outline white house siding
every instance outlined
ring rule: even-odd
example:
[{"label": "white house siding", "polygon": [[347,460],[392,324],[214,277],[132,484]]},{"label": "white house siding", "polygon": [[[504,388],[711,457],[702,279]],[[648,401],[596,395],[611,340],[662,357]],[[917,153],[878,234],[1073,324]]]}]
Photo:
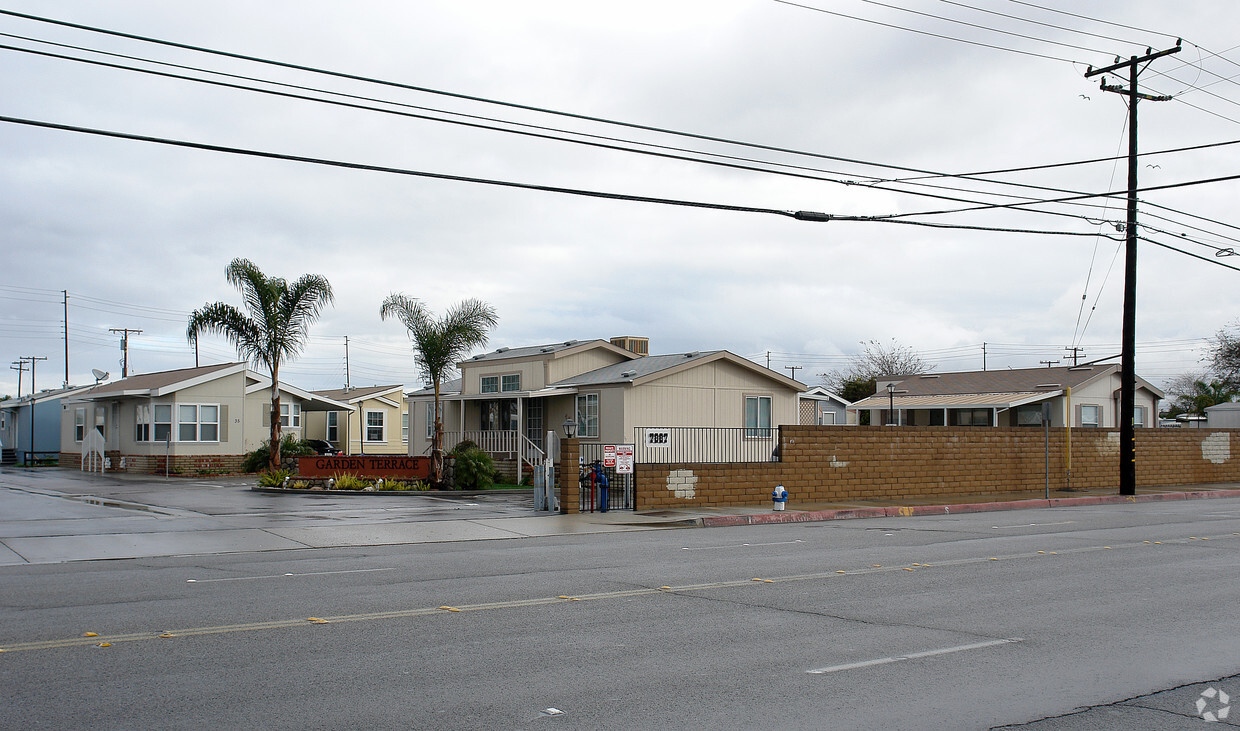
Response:
[{"label": "white house siding", "polygon": [[719,360],[674,373],[631,389],[627,405],[625,430],[631,440],[632,428],[643,426],[693,426],[744,427],[744,400],[746,396],[770,396],[772,400],[772,426],[799,423],[797,390],[783,387],[761,374],[725,361]]}]

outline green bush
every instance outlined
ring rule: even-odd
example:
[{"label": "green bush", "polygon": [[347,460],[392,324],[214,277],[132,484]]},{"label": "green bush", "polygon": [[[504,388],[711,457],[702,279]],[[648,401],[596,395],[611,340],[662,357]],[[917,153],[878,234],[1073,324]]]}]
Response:
[{"label": "green bush", "polygon": [[496,473],[492,457],[470,442],[469,446],[462,444],[453,449],[451,456],[455,458],[454,478],[457,489],[475,489],[479,490],[488,489],[493,486]]},{"label": "green bush", "polygon": [[[257,472],[266,469],[270,460],[270,443],[264,442],[260,447],[246,455],[242,465],[242,471],[249,473]],[[314,450],[303,440],[292,434],[286,434],[281,438],[280,452],[282,458],[293,456],[310,456],[314,454]]]},{"label": "green bush", "polygon": [[408,483],[398,480],[385,480],[379,489],[383,491],[425,491],[429,489],[429,485],[418,480]]},{"label": "green bush", "polygon": [[275,470],[262,473],[259,477],[258,484],[264,487],[278,487],[283,485],[285,481],[291,476],[290,472],[286,470]]},{"label": "green bush", "polygon": [[371,485],[371,483],[351,473],[341,473],[333,476],[334,483],[331,488],[337,490],[361,490]]}]

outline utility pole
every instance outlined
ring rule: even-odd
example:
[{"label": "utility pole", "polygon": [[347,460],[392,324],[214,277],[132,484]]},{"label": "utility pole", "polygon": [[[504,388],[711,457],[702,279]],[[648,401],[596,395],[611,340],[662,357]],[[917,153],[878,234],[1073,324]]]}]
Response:
[{"label": "utility pole", "polygon": [[25,370],[25,360],[13,361],[9,369],[18,371],[19,377],[17,398],[21,398],[21,392],[22,376]]},{"label": "utility pole", "polygon": [[345,352],[346,380],[345,388],[346,392],[351,390],[350,370],[349,357],[348,336],[345,336],[344,340]]},{"label": "utility pole", "polygon": [[1080,346],[1073,346],[1071,347],[1065,347],[1065,349],[1071,353],[1072,363],[1073,367],[1076,367],[1078,364],[1078,358],[1083,350]]},{"label": "utility pole", "polygon": [[108,332],[117,333],[122,333],[121,346],[123,355],[121,363],[122,365],[122,378],[127,378],[128,374],[128,360],[127,356],[128,344],[128,338],[129,334],[142,334],[143,331],[139,329],[119,328],[110,328]]},{"label": "utility pole", "polygon": [[68,312],[67,308],[68,294],[67,290],[63,290],[64,324],[65,329],[64,334],[64,388],[69,388],[69,356],[68,333]]},{"label": "utility pole", "polygon": [[987,369],[987,343],[983,342],[982,346],[983,362],[983,371],[985,372]]},{"label": "utility pole", "polygon": [[784,368],[791,371],[793,380],[797,377],[795,375],[797,370],[803,369],[803,366],[784,366]]},{"label": "utility pole", "polygon": [[1117,86],[1108,86],[1104,76],[1100,85],[1101,90],[1126,95],[1128,100],[1129,133],[1128,178],[1125,259],[1125,287],[1124,291],[1121,360],[1121,393],[1119,421],[1120,431],[1120,495],[1135,495],[1136,489],[1134,412],[1135,408],[1135,331],[1136,309],[1138,152],[1138,100],[1168,101],[1170,96],[1152,96],[1138,92],[1139,65],[1149,63],[1162,56],[1178,53],[1182,48],[1179,39],[1175,48],[1154,52],[1148,47],[1146,54],[1099,69],[1087,68],[1086,79],[1127,67],[1129,74],[1129,85],[1127,89]]},{"label": "utility pole", "polygon": [[1040,360],[1038,363],[1046,365],[1049,369],[1054,365],[1059,363],[1059,360]]},{"label": "utility pole", "polygon": [[31,381],[31,398],[29,420],[30,443],[26,452],[26,459],[25,464],[28,466],[33,466],[35,459],[34,453],[35,441],[35,398],[37,394],[35,380],[35,372],[37,360],[47,360],[47,357],[24,356],[19,359],[30,362],[30,368],[32,376]]}]

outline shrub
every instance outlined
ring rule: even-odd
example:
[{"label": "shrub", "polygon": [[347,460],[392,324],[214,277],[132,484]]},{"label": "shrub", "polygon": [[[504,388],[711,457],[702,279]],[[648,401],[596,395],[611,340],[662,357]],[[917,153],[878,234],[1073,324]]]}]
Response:
[{"label": "shrub", "polygon": [[[261,446],[246,455],[242,465],[242,471],[249,473],[258,472],[265,469],[268,465],[270,460],[270,445],[265,441]],[[282,458],[301,456],[309,456],[314,454],[314,450],[303,440],[290,433],[284,435],[281,441],[280,450]]]},{"label": "shrub", "polygon": [[453,450],[452,455],[455,459],[454,478],[457,489],[487,489],[493,486],[496,472],[491,456],[472,443],[468,446],[459,445]]},{"label": "shrub", "polygon": [[285,470],[276,470],[262,473],[259,477],[258,484],[264,487],[275,487],[282,486],[286,480],[290,477],[290,472]]},{"label": "shrub", "polygon": [[334,483],[331,489],[342,490],[361,490],[371,485],[371,483],[351,473],[341,473],[333,476]]},{"label": "shrub", "polygon": [[429,485],[418,480],[408,483],[398,480],[385,480],[380,489],[384,491],[425,491],[429,489]]}]

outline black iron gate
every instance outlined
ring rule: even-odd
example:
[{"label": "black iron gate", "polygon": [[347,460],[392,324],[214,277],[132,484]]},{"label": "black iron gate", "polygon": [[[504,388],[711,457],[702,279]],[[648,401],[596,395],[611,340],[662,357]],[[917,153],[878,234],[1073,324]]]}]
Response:
[{"label": "black iron gate", "polygon": [[580,512],[599,512],[602,508],[602,488],[591,476],[595,464],[602,468],[608,484],[607,510],[634,510],[633,473],[617,473],[614,467],[603,466],[604,454],[604,445],[595,443],[584,443],[580,445],[578,478],[580,502]]}]

